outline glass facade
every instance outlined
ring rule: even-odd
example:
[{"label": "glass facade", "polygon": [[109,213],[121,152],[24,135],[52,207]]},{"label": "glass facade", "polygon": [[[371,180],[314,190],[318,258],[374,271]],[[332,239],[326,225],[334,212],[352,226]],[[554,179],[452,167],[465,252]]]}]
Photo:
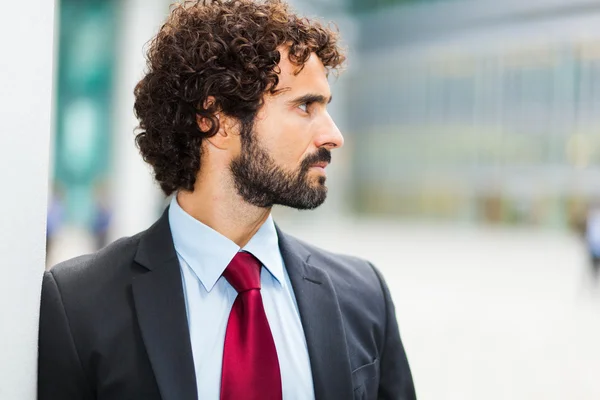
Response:
[{"label": "glass facade", "polygon": [[417,3],[423,3],[441,1],[452,1],[450,0],[351,0],[348,2],[348,6],[351,12],[356,13],[361,13],[374,11],[396,6]]},{"label": "glass facade", "polygon": [[54,193],[55,200],[66,211],[65,222],[91,229],[97,215],[96,195],[108,170],[111,126],[111,109],[114,55],[115,49],[116,11],[115,2],[107,0],[61,0],[59,13],[60,31],[57,94],[57,126],[55,138]]},{"label": "glass facade", "polygon": [[[357,213],[389,215],[421,219],[441,219],[479,223],[519,223],[559,227],[576,224],[586,206],[600,198],[600,73],[600,47],[595,37],[554,39],[532,22],[530,36],[540,40],[520,40],[514,31],[491,26],[465,27],[463,31],[440,28],[433,37],[415,30],[415,43],[404,42],[395,47],[377,46],[376,29],[393,33],[393,19],[359,18],[362,35],[375,51],[364,46],[360,56],[360,67],[355,69],[347,84],[347,106],[354,152],[352,197]],[[567,21],[573,16],[559,17],[555,20]]]}]

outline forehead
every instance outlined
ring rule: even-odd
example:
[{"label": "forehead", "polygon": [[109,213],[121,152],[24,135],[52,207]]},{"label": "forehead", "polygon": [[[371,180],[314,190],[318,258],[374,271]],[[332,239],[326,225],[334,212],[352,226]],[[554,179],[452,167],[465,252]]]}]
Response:
[{"label": "forehead", "polygon": [[319,94],[330,98],[330,89],[327,77],[327,70],[317,55],[312,53],[302,69],[298,74],[299,67],[289,60],[287,51],[282,51],[279,65],[281,72],[279,76],[279,82],[276,89],[285,89],[281,95],[286,97],[300,95],[307,93]]}]

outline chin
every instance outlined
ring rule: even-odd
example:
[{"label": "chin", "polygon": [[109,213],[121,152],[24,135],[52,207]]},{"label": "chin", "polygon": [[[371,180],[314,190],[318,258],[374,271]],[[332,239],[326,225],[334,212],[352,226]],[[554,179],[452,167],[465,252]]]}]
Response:
[{"label": "chin", "polygon": [[318,187],[325,186],[326,180],[326,176],[320,175],[313,178],[309,178],[308,181],[309,185],[315,187],[315,186]]}]

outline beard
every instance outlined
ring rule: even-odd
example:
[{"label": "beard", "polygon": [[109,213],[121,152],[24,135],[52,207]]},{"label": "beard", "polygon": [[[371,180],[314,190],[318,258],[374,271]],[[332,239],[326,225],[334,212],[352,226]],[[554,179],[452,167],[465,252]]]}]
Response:
[{"label": "beard", "polygon": [[315,209],[325,201],[327,194],[326,180],[325,176],[320,176],[312,183],[309,175],[310,167],[317,162],[331,162],[331,154],[328,149],[320,148],[314,153],[304,158],[296,171],[287,171],[277,164],[267,151],[257,140],[252,125],[243,123],[241,131],[241,140],[242,150],[240,155],[230,163],[230,168],[236,189],[239,195],[247,202],[257,207],[268,208],[274,205],[280,205],[302,210]]}]

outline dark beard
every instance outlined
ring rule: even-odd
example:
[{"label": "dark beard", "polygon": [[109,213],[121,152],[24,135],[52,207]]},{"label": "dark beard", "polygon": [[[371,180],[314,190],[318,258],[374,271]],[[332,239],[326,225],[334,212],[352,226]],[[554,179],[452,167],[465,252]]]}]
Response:
[{"label": "dark beard", "polygon": [[231,162],[230,168],[238,194],[247,202],[258,207],[267,208],[277,204],[301,210],[315,209],[325,201],[327,194],[326,180],[325,176],[320,176],[317,183],[311,185],[308,179],[309,168],[317,162],[331,162],[331,152],[324,148],[319,148],[317,152],[306,157],[301,163],[297,171],[289,172],[282,169],[272,158],[265,149],[260,146],[256,139],[251,125],[243,123],[241,135],[242,147],[241,155]]}]

